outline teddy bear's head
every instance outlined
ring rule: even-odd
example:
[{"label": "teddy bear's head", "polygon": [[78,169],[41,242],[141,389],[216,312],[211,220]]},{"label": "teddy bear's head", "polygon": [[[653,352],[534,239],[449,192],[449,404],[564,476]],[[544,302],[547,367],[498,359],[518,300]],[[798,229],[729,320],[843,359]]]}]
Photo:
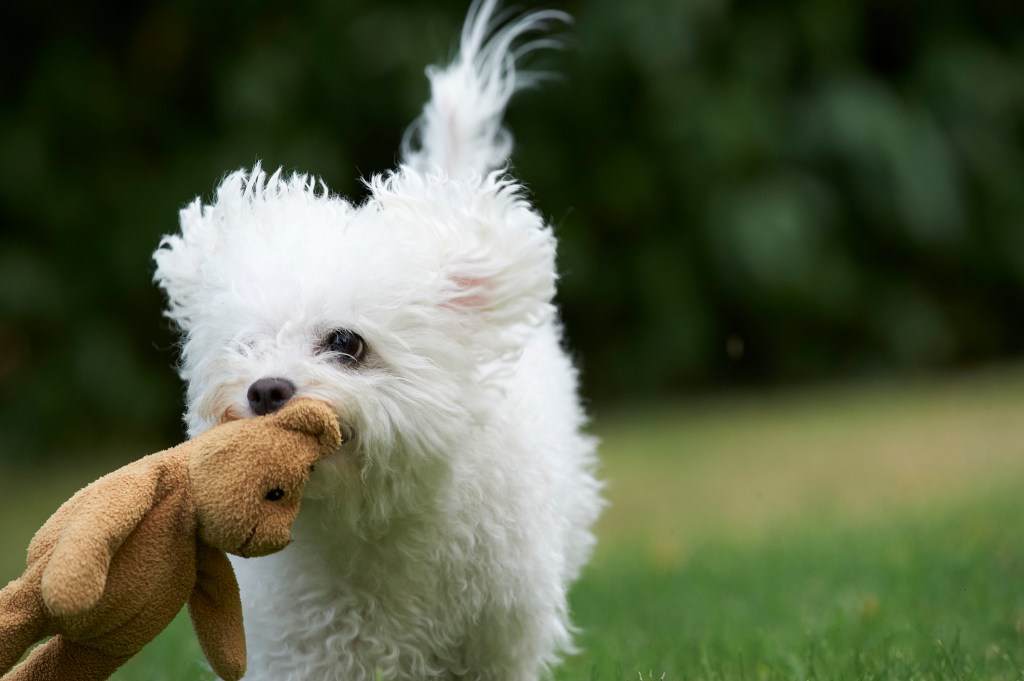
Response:
[{"label": "teddy bear's head", "polygon": [[217,427],[204,436],[207,446],[190,454],[189,473],[198,514],[200,539],[224,551],[246,557],[266,555],[282,549],[290,542],[292,525],[298,512],[303,489],[317,460],[341,446],[342,438],[336,415],[325,403],[310,399],[294,399],[280,410],[269,415],[228,422]]}]

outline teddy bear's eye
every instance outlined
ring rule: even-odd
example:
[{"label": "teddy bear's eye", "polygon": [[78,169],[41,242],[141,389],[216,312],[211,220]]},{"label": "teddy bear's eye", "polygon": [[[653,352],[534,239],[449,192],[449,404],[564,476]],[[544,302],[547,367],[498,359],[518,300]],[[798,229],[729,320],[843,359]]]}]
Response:
[{"label": "teddy bear's eye", "polygon": [[354,365],[360,363],[365,357],[367,350],[366,342],[359,334],[347,329],[334,329],[324,337],[319,347],[319,352],[328,352],[335,356],[340,363],[347,365]]},{"label": "teddy bear's eye", "polygon": [[265,494],[265,499],[271,501],[277,501],[281,499],[285,496],[284,490],[280,488],[274,488]]}]

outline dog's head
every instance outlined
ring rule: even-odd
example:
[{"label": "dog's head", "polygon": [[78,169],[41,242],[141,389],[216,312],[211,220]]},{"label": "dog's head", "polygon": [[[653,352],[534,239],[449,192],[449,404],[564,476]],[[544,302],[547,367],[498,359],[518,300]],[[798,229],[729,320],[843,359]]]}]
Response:
[{"label": "dog's head", "polygon": [[191,434],[199,434],[226,417],[245,417],[275,410],[296,394],[320,398],[334,405],[345,432],[344,466],[403,468],[418,459],[440,456],[481,420],[479,412],[495,402],[488,391],[499,390],[503,370],[515,362],[529,328],[551,315],[555,281],[554,242],[550,230],[522,198],[520,188],[497,174],[454,180],[406,168],[370,180],[371,198],[356,207],[306,176],[265,175],[258,166],[251,172],[238,171],[226,177],[207,206],[198,199],[181,211],[181,233],[165,237],[155,254],[156,280],[168,297],[167,313],[182,333],[180,374],[187,384],[187,423]]}]

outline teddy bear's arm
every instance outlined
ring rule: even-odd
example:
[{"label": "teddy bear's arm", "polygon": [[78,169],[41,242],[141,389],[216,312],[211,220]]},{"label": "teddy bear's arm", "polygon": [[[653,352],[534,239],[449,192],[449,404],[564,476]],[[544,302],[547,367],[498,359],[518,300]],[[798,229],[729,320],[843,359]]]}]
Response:
[{"label": "teddy bear's arm", "polygon": [[89,488],[74,513],[63,527],[42,575],[41,592],[48,609],[55,615],[69,616],[82,613],[95,605],[103,594],[111,559],[122,543],[153,507],[160,479],[154,470],[146,468],[139,471],[130,470],[109,479],[102,479]]},{"label": "teddy bear's arm", "polygon": [[226,681],[234,681],[243,677],[246,666],[246,649],[239,589],[232,567],[225,553],[200,541],[197,554],[197,582],[188,603],[188,608],[198,640],[205,655],[218,676]]}]

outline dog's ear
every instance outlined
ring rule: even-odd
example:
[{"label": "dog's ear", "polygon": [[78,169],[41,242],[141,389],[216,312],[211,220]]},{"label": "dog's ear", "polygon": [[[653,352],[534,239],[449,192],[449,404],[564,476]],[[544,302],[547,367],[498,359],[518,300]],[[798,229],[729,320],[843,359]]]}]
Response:
[{"label": "dog's ear", "polygon": [[[210,298],[210,291],[225,285],[223,268],[224,254],[233,248],[229,243],[232,234],[243,232],[252,220],[252,212],[267,194],[299,193],[311,186],[306,176],[293,176],[289,181],[282,181],[280,169],[268,177],[258,161],[251,171],[240,170],[227,174],[217,188],[214,201],[206,205],[198,197],[179,212],[180,233],[164,236],[153,256],[156,267],[154,280],[164,291],[168,300],[166,315],[186,332],[193,328],[196,316]],[[210,268],[209,263],[214,259],[218,261],[218,268]]]},{"label": "dog's ear", "polygon": [[[390,215],[390,220],[406,224],[412,239],[436,254],[432,267],[439,268],[438,289],[431,292],[432,303],[452,313],[453,333],[478,337],[473,342],[485,347],[515,344],[524,326],[538,324],[552,316],[556,278],[554,237],[550,228],[524,198],[522,188],[501,172],[473,178],[453,180],[442,174],[429,175],[407,166],[394,173],[372,178],[369,184],[382,213]],[[481,332],[491,338],[479,338]]]},{"label": "dog's ear", "polygon": [[454,312],[453,321],[457,328],[455,332],[470,338],[471,348],[484,355],[514,356],[519,353],[530,329],[543,323],[554,314],[553,298],[555,291],[554,243],[549,230],[536,219],[537,224],[528,228],[508,229],[508,225],[484,229],[489,238],[484,250],[465,253],[447,266],[445,307]]},{"label": "dog's ear", "polygon": [[186,332],[191,326],[191,317],[194,313],[200,295],[206,246],[212,226],[205,224],[209,219],[199,197],[180,212],[180,234],[164,236],[153,256],[156,267],[154,280],[165,293],[168,299],[167,316]]},{"label": "dog's ear", "polygon": [[497,327],[508,328],[520,324],[539,324],[551,314],[556,281],[555,260],[555,241],[550,230],[536,214],[516,197],[496,197],[499,202],[510,202],[503,210],[485,215],[470,216],[460,227],[470,232],[471,237],[450,253],[445,264],[446,306],[459,312],[478,317]]}]

